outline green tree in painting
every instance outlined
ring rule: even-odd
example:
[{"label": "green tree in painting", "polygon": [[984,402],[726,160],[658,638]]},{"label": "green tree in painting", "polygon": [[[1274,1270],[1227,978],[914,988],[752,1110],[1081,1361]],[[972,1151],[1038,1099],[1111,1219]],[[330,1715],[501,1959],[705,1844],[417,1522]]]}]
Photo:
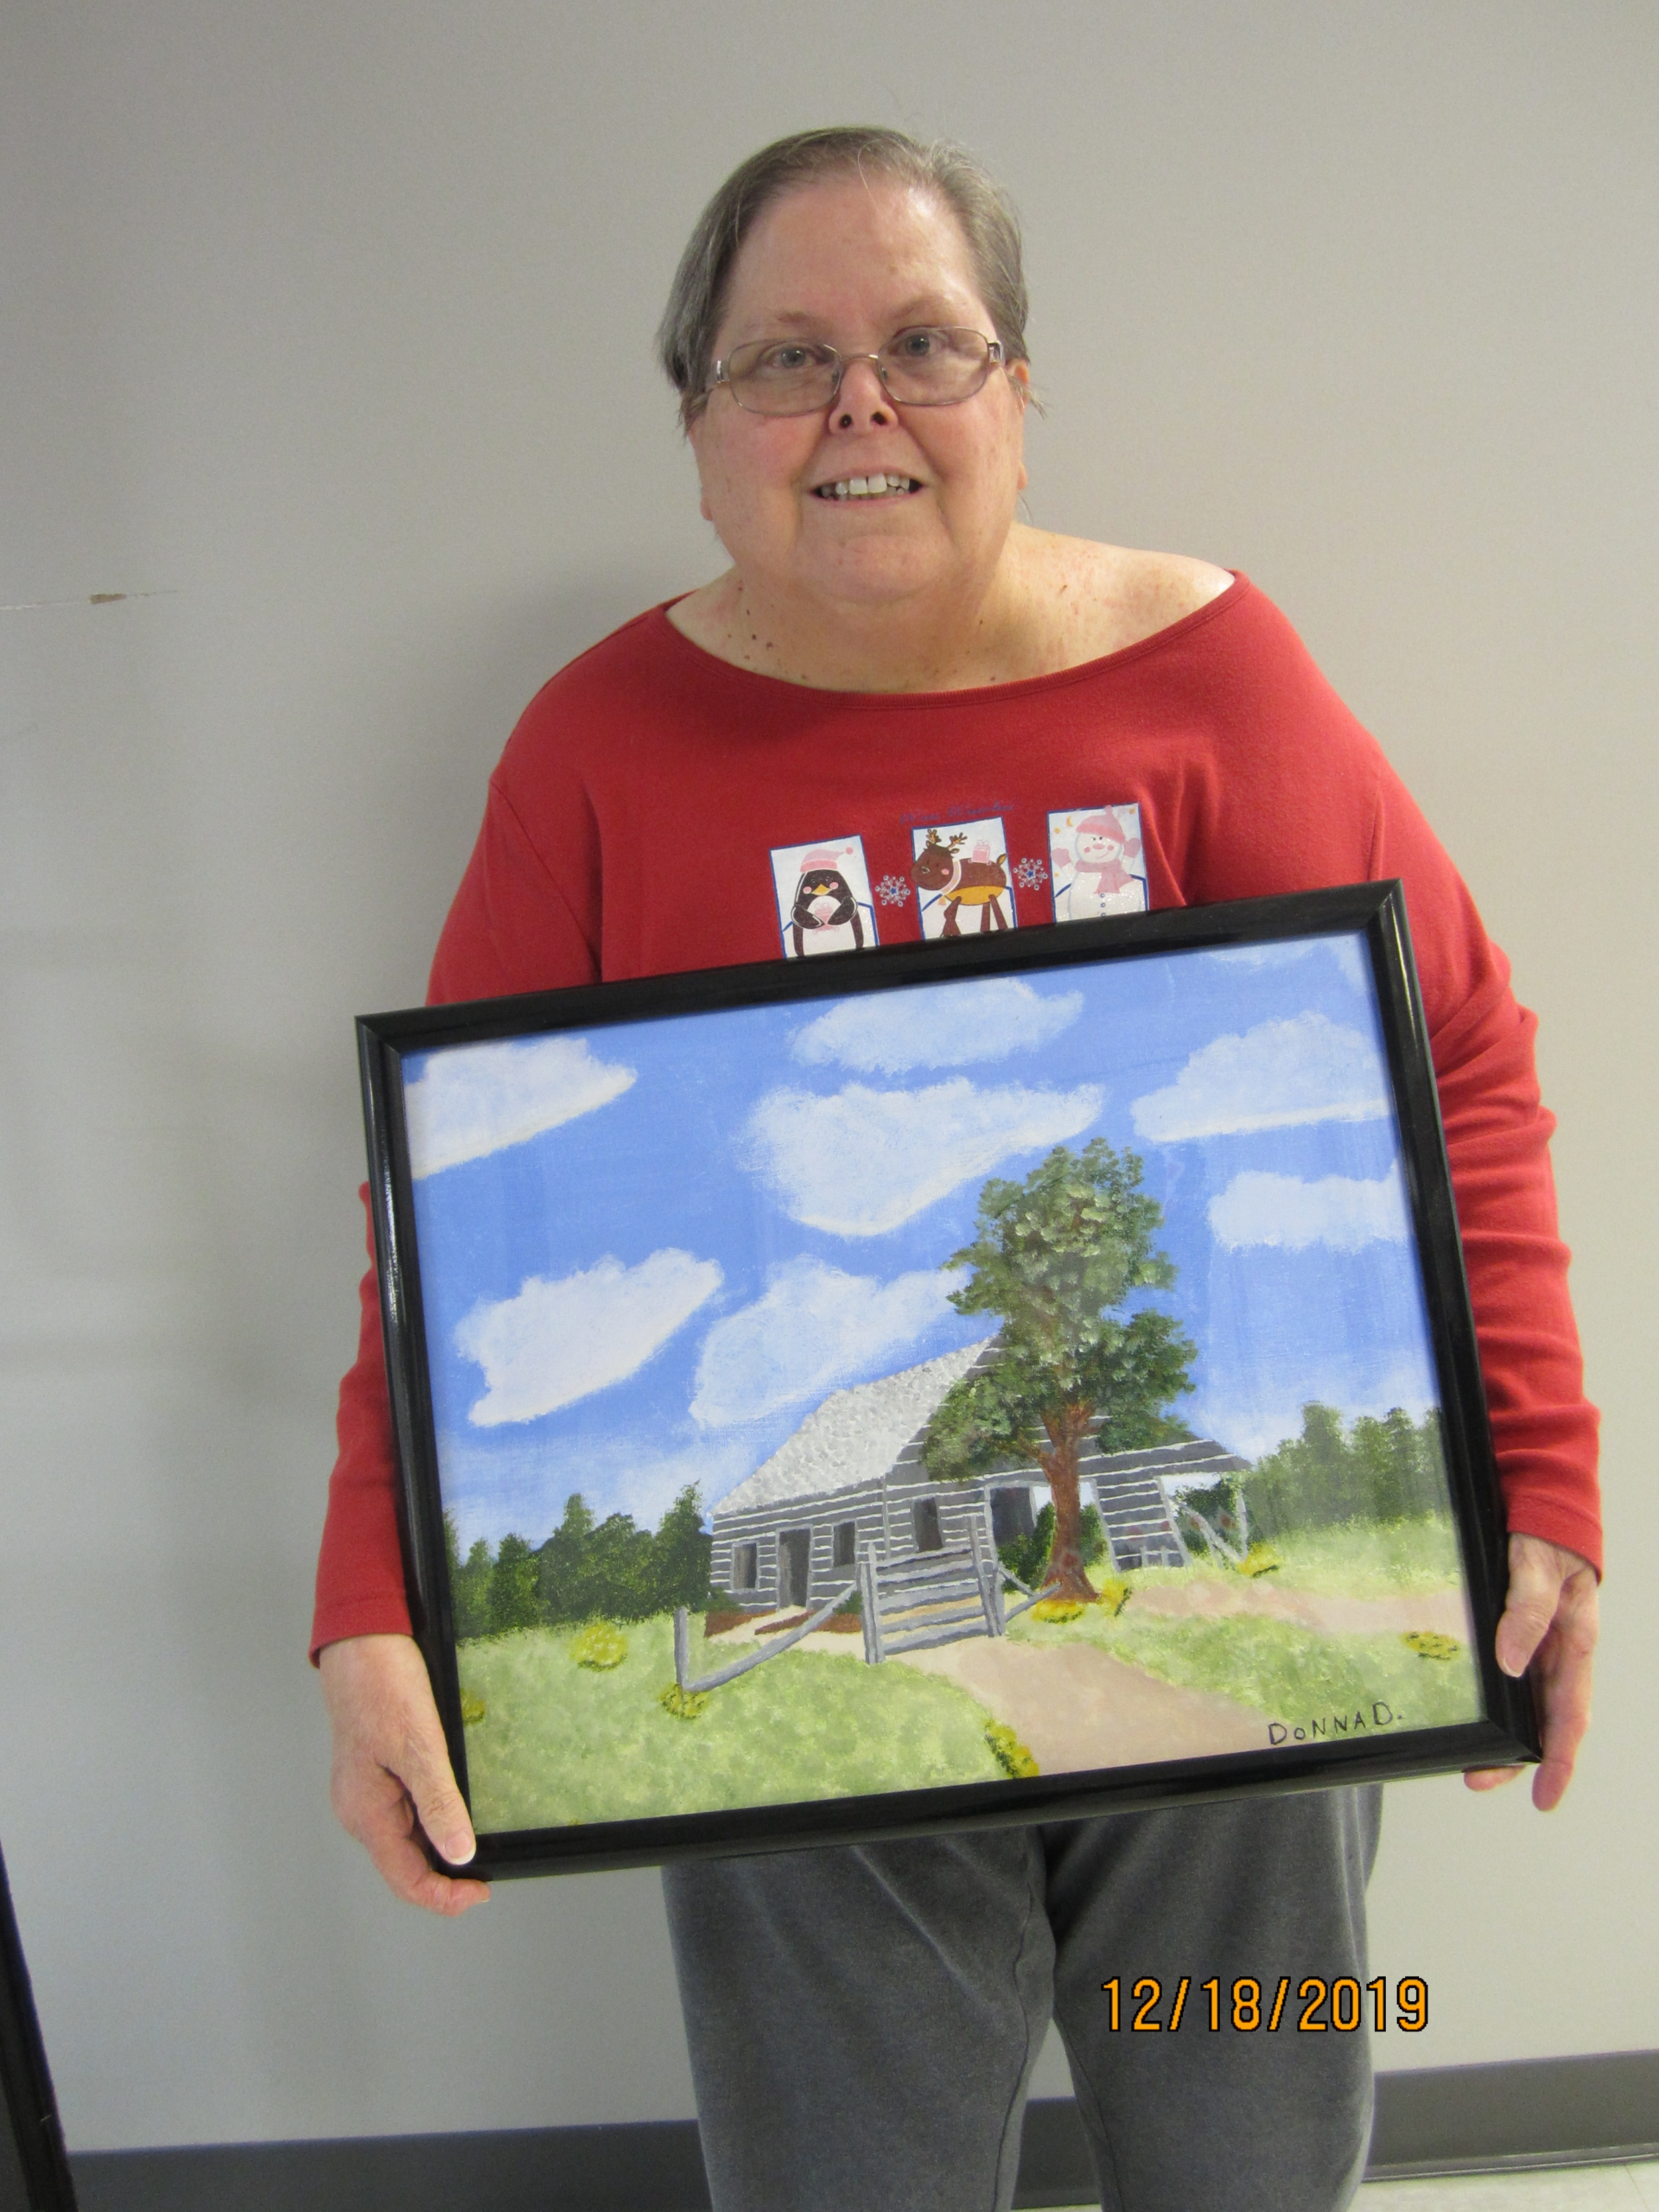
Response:
[{"label": "green tree in painting", "polygon": [[639,1620],[657,1611],[652,1594],[653,1538],[650,1531],[639,1529],[628,1514],[612,1513],[594,1527],[588,1541],[586,1565],[585,1614],[598,1615],[621,1621]]},{"label": "green tree in painting", "polygon": [[491,1626],[495,1633],[540,1625],[546,1618],[538,1594],[537,1562],[529,1543],[521,1536],[511,1533],[502,1538],[490,1576],[489,1592]]},{"label": "green tree in painting", "polygon": [[1096,1138],[1078,1154],[1058,1146],[1020,1184],[995,1178],[981,1190],[976,1239],[945,1264],[974,1270],[970,1281],[950,1296],[960,1313],[995,1313],[1003,1321],[992,1362],[954,1384],[933,1416],[923,1443],[924,1464],[940,1480],[968,1481],[1012,1465],[1036,1463],[1048,1479],[1055,1518],[1046,1578],[1053,1594],[1091,1603],[1096,1594],[1084,1570],[1079,1467],[1091,1433],[1107,1452],[1184,1440],[1191,1432],[1166,1410],[1186,1390],[1196,1349],[1172,1316],[1151,1307],[1124,1310],[1131,1292],[1170,1287],[1176,1270],[1152,1240],[1163,1222],[1160,1206],[1141,1190],[1141,1160]]},{"label": "green tree in painting", "polygon": [[662,1519],[654,1541],[652,1564],[652,1593],[655,1611],[670,1611],[681,1605],[695,1610],[709,1604],[713,1539],[703,1531],[701,1498],[696,1485],[683,1489]]},{"label": "green tree in painting", "polygon": [[1346,1430],[1339,1410],[1313,1401],[1303,1406],[1301,1432],[1262,1457],[1241,1485],[1253,1529],[1268,1536],[1353,1522],[1377,1522],[1449,1513],[1450,1503],[1440,1442],[1439,1414],[1432,1408],[1419,1424],[1397,1408],[1382,1419],[1361,1415]]},{"label": "green tree in painting", "polygon": [[557,1622],[587,1618],[588,1541],[594,1524],[593,1516],[580,1491],[571,1493],[567,1498],[561,1522],[539,1550],[539,1593],[549,1620]]},{"label": "green tree in painting", "polygon": [[444,1539],[454,1610],[455,1636],[459,1641],[490,1633],[490,1583],[493,1560],[488,1543],[481,1538],[473,1544],[464,1565],[461,1560],[458,1531],[454,1514],[447,1510],[443,1516]]},{"label": "green tree in painting", "polygon": [[639,1528],[627,1513],[615,1513],[598,1522],[579,1492],[568,1497],[560,1523],[536,1555],[537,1594],[546,1619],[556,1624],[601,1618],[620,1621],[640,1620],[683,1605],[694,1609],[708,1604],[712,1538],[703,1532],[700,1497],[694,1486],[683,1490],[665,1514],[657,1533]]}]

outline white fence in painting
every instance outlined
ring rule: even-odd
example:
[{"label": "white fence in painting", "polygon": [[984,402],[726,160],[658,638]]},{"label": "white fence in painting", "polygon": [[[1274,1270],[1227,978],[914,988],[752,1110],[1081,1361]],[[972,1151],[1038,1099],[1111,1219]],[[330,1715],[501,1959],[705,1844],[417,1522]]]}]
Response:
[{"label": "white fence in painting", "polygon": [[[855,1581],[843,1586],[793,1629],[708,1675],[695,1680],[690,1676],[690,1626],[687,1608],[676,1609],[674,1635],[677,1683],[683,1693],[695,1694],[721,1688],[791,1648],[828,1620],[858,1591],[866,1663],[879,1664],[889,1657],[979,1636],[1001,1637],[1008,1623],[1039,1602],[1043,1591],[1031,1589],[1003,1567],[975,1518],[969,1522],[969,1545],[960,1549],[911,1554],[888,1567],[878,1566],[873,1548],[860,1550]],[[1004,1582],[1021,1592],[1023,1601],[1010,1607],[1005,1604]]]}]

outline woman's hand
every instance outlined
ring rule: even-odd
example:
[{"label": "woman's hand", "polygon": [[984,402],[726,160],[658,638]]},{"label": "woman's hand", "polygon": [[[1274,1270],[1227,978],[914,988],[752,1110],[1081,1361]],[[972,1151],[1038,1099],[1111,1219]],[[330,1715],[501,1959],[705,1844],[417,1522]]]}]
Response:
[{"label": "woman's hand", "polygon": [[[1531,1796],[1537,1810],[1551,1811],[1564,1796],[1591,1715],[1592,1666],[1598,1630],[1598,1586],[1594,1570],[1579,1555],[1537,1537],[1512,1534],[1509,1540],[1510,1582],[1506,1606],[1497,1631],[1496,1650],[1499,1666],[1516,1678],[1531,1668],[1542,1732],[1543,1762],[1535,1771]],[[1514,1767],[1470,1771],[1464,1777],[1469,1788],[1486,1791],[1514,1779],[1523,1769]]]},{"label": "woman's hand", "polygon": [[326,1646],[318,1657],[323,1691],[334,1732],[330,1800],[345,1829],[363,1844],[386,1884],[400,1899],[451,1917],[489,1898],[489,1885],[477,1880],[447,1877],[433,1870],[416,1837],[417,1826],[450,1866],[463,1865],[475,1854],[475,1837],[452,1769],[424,1662],[412,1637],[383,1633],[341,1640]]}]

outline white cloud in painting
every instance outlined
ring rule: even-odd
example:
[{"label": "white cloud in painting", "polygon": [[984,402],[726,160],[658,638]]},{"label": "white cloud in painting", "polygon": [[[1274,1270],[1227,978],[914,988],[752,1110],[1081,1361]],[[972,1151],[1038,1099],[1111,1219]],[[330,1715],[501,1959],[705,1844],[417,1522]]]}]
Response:
[{"label": "white cloud in painting", "polygon": [[1302,938],[1272,941],[1212,949],[1205,957],[1216,962],[1258,970],[1280,968],[1299,963],[1316,949],[1319,940]]},{"label": "white cloud in painting", "polygon": [[1136,1132],[1146,1141],[1169,1142],[1332,1121],[1358,1122],[1384,1117],[1391,1109],[1379,1052],[1366,1036],[1313,1011],[1290,1018],[1266,1021],[1241,1034],[1224,1034],[1193,1053],[1173,1084],[1137,1099],[1131,1109]]},{"label": "white cloud in painting", "polygon": [[457,1047],[436,1052],[404,1092],[412,1173],[418,1179],[514,1146],[612,1102],[636,1081],[633,1069],[595,1058],[582,1037],[560,1036]]},{"label": "white cloud in painting", "polygon": [[829,1097],[780,1088],[762,1096],[747,1122],[748,1160],[762,1174],[791,1217],[808,1226],[847,1237],[876,1236],[895,1229],[968,1180],[986,1174],[1013,1155],[1052,1146],[1084,1129],[1099,1114],[1103,1094],[1093,1085],[1060,1093],[1008,1086],[982,1090],[961,1077],[919,1090],[884,1092],[852,1084]]},{"label": "white cloud in painting", "polygon": [[1329,936],[1274,941],[1213,950],[1207,957],[1217,961],[1258,970],[1284,968],[1319,952],[1331,955],[1347,982],[1358,991],[1366,988],[1370,971],[1364,957],[1363,938],[1358,932],[1344,932]]},{"label": "white cloud in painting", "polygon": [[494,1303],[480,1302],[457,1326],[454,1338],[461,1355],[482,1367],[488,1389],[468,1412],[468,1421],[481,1427],[533,1420],[624,1379],[641,1367],[722,1284],[719,1264],[666,1247],[631,1268],[608,1255],[587,1270],[556,1280],[529,1277],[515,1297]]},{"label": "white cloud in painting", "polygon": [[961,1279],[957,1271],[929,1270],[907,1273],[890,1281],[852,1274],[804,1255],[773,1271],[766,1290],[758,1301],[715,1322],[704,1340],[690,1409],[694,1421],[709,1428],[755,1420],[868,1374],[913,1344],[952,1313],[947,1295]]},{"label": "white cloud in painting", "polygon": [[1372,978],[1363,938],[1357,933],[1350,933],[1326,941],[1328,947],[1344,977],[1356,991],[1363,991],[1370,988]]},{"label": "white cloud in painting", "polygon": [[836,1063],[862,1073],[900,1074],[914,1069],[963,1065],[1040,1048],[1074,1023],[1082,1011],[1083,995],[1077,990],[1045,995],[1017,978],[987,978],[950,986],[929,985],[841,1001],[797,1033],[791,1046],[797,1058],[810,1064]]},{"label": "white cloud in painting", "polygon": [[1209,1221],[1217,1242],[1228,1249],[1265,1247],[1300,1251],[1318,1245],[1351,1253],[1376,1242],[1403,1243],[1409,1233],[1403,1187],[1397,1166],[1381,1178],[1368,1179],[1331,1175],[1313,1181],[1265,1172],[1242,1172],[1209,1204]]}]

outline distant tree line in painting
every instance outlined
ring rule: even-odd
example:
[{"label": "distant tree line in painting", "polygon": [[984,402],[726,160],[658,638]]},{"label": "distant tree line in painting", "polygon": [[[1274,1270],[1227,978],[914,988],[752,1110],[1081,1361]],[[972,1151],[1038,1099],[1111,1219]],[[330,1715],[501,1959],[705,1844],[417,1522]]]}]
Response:
[{"label": "distant tree line in painting", "polygon": [[709,1604],[712,1538],[703,1530],[701,1499],[695,1486],[681,1491],[655,1533],[639,1527],[624,1512],[597,1521],[579,1492],[569,1497],[560,1524],[537,1548],[521,1535],[507,1534],[494,1550],[480,1537],[462,1560],[453,1519],[446,1514],[445,1529],[457,1640],[602,1618],[620,1621],[641,1620],[682,1605],[696,1610]]},{"label": "distant tree line in painting", "polygon": [[1250,1473],[1183,1494],[1185,1501],[1209,1518],[1234,1508],[1236,1497],[1243,1497],[1251,1537],[1268,1539],[1356,1521],[1378,1522],[1450,1513],[1450,1502],[1443,1460],[1439,1412],[1432,1408],[1419,1423],[1397,1407],[1381,1419],[1364,1415],[1346,1425],[1338,1409],[1315,1401],[1302,1407],[1302,1431],[1257,1460]]}]

